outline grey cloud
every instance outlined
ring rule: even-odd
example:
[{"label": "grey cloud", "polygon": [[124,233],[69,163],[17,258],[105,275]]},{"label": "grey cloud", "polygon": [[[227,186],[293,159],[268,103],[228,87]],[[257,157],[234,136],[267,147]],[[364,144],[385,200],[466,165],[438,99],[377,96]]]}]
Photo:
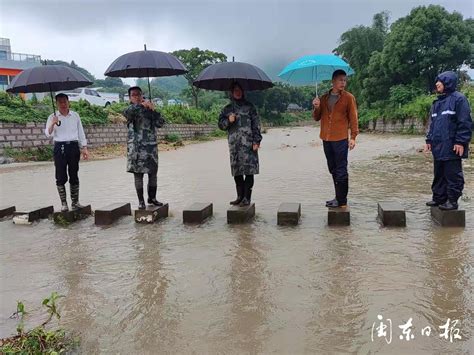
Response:
[{"label": "grey cloud", "polygon": [[[369,0],[275,1],[224,0],[216,1],[123,1],[14,1],[0,0],[0,7],[9,11],[2,11],[1,21],[6,29],[14,22],[23,21],[26,30],[49,34],[59,31],[63,37],[73,38],[76,43],[77,53],[70,53],[75,49],[69,45],[68,51],[75,61],[81,65],[92,62],[87,49],[88,43],[95,51],[91,71],[98,77],[102,77],[103,72],[112,59],[110,52],[112,47],[114,53],[127,52],[129,48],[141,49],[144,42],[148,43],[149,48],[165,51],[196,46],[222,52],[230,58],[235,55],[236,60],[250,62],[268,70],[270,75],[274,77],[282,66],[299,56],[312,53],[329,53],[336,46],[339,36],[347,29],[360,24],[369,25],[375,12],[390,10],[392,21],[407,14],[413,7],[433,3],[443,5],[450,11],[456,10],[466,17],[472,17],[472,5],[470,0],[441,0],[437,1],[411,0]],[[51,53],[50,47],[59,44],[54,41],[45,41],[42,45],[45,53]],[[25,33],[10,33],[12,44]],[[23,51],[28,52],[28,41],[22,38]],[[156,48],[165,43],[167,48]]]}]

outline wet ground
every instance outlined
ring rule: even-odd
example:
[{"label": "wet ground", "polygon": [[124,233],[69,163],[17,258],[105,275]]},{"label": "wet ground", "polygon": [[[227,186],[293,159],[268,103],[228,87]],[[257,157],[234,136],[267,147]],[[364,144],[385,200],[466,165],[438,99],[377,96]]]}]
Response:
[{"label": "wet ground", "polygon": [[[15,332],[16,322],[7,318],[16,309],[16,300],[22,300],[32,309],[30,323],[39,322],[38,304],[53,291],[63,294],[61,326],[82,336],[80,353],[263,353],[300,354],[304,353],[467,354],[472,348],[473,310],[474,164],[467,162],[465,196],[459,205],[466,210],[466,229],[447,229],[434,226],[424,202],[430,198],[432,163],[430,158],[415,151],[423,145],[422,137],[387,135],[361,135],[355,150],[350,153],[350,185],[351,227],[328,228],[324,201],[333,197],[333,189],[316,127],[270,130],[264,137],[260,154],[261,174],[256,177],[253,197],[257,211],[256,219],[248,225],[230,226],[225,223],[228,202],[236,197],[230,170],[227,143],[223,140],[204,143],[160,154],[159,199],[170,203],[170,218],[153,225],[136,225],[129,216],[108,227],[95,227],[92,217],[67,227],[57,227],[47,219],[29,226],[14,225],[9,219],[0,223],[0,338]],[[125,172],[125,159],[81,162],[81,201],[98,208],[113,202],[130,201],[136,207],[132,175]],[[54,167],[50,163],[0,171],[1,204],[14,204],[20,209],[59,203],[54,184]],[[377,201],[399,201],[407,210],[407,228],[384,228],[376,221]],[[214,202],[214,217],[201,226],[183,226],[181,213],[191,202]],[[276,214],[280,202],[302,202],[302,220],[298,227],[277,227]],[[412,317],[411,340],[400,340],[401,328]],[[377,337],[378,315],[383,316],[387,337]],[[432,327],[430,336],[420,334],[426,326]],[[442,333],[449,318],[447,340]]]}]

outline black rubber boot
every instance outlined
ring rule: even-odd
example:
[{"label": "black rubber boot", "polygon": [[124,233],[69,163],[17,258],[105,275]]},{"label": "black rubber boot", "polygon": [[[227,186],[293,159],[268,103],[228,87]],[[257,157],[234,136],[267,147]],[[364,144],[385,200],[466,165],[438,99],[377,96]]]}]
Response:
[{"label": "black rubber boot", "polygon": [[236,184],[237,197],[236,200],[230,202],[231,205],[239,205],[244,197],[244,185],[239,184],[239,185]]},{"label": "black rubber boot", "polygon": [[143,195],[143,188],[138,188],[140,189],[136,189],[137,196],[139,201],[138,209],[146,209],[146,207]]},{"label": "black rubber boot", "polygon": [[84,207],[79,202],[79,184],[75,185],[70,185],[70,189],[71,189],[70,193],[71,193],[72,206],[71,210],[76,210]]},{"label": "black rubber boot", "polygon": [[247,186],[244,186],[244,197],[240,203],[239,206],[242,207],[250,205],[251,202],[252,188]]},{"label": "black rubber boot", "polygon": [[457,202],[454,202],[448,201],[443,204],[439,205],[439,209],[444,210],[456,210],[458,209],[458,205]]},{"label": "black rubber boot", "polygon": [[331,208],[343,207],[347,206],[348,183],[348,180],[337,182],[336,183],[336,200],[331,201],[326,204],[326,207]]},{"label": "black rubber boot", "polygon": [[347,205],[347,199],[349,187],[349,181],[348,179],[339,184],[341,189],[341,197],[340,201],[338,198],[339,205],[340,204],[342,207]]},{"label": "black rubber boot", "polygon": [[148,204],[151,204],[157,206],[163,206],[163,203],[157,200],[156,197],[157,187],[155,186],[148,186],[148,201],[147,199]]},{"label": "black rubber boot", "polygon": [[61,203],[61,212],[65,212],[69,211],[68,205],[67,202],[67,195],[65,185],[57,185],[57,189],[60,197]]}]

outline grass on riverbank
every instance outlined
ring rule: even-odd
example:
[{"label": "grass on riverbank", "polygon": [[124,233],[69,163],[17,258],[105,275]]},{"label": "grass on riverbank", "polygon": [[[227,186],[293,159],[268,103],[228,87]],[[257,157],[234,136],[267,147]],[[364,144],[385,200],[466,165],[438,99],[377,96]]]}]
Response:
[{"label": "grass on riverbank", "polygon": [[59,354],[68,352],[75,348],[79,345],[79,339],[67,334],[65,330],[61,328],[53,329],[47,329],[46,327],[55,317],[58,321],[61,317],[58,308],[58,300],[63,297],[54,292],[48,297],[43,300],[42,305],[46,310],[48,317],[46,321],[28,331],[25,330],[25,320],[30,312],[26,312],[25,305],[20,301],[17,302],[17,309],[10,318],[19,320],[16,329],[17,334],[8,338],[0,339],[0,353],[8,355],[13,354]]}]

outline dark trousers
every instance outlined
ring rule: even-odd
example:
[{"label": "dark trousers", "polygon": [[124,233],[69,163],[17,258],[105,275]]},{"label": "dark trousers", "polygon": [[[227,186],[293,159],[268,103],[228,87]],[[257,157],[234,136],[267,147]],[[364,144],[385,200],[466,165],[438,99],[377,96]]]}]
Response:
[{"label": "dark trousers", "polygon": [[54,157],[55,169],[56,185],[58,186],[65,185],[68,180],[68,175],[70,185],[78,185],[79,183],[78,173],[79,169],[80,153],[78,142],[55,142],[54,147]]},{"label": "dark trousers", "polygon": [[332,176],[335,188],[337,201],[341,204],[347,203],[348,186],[349,182],[348,172],[347,168],[348,164],[348,140],[346,139],[339,141],[323,141],[323,147],[327,162],[328,169]]},{"label": "dark trousers", "polygon": [[434,160],[434,177],[432,185],[433,200],[439,203],[443,203],[448,200],[453,203],[457,201],[462,194],[462,192],[464,185],[464,180],[462,168],[462,163],[461,159],[457,159],[444,161],[438,160]]}]

